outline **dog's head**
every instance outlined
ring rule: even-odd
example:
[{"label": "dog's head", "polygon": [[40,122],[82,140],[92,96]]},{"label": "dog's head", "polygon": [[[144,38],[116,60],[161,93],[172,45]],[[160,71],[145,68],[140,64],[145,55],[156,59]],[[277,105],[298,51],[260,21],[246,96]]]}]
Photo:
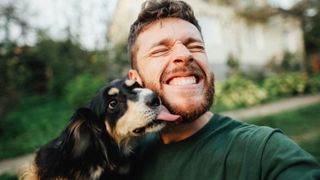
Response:
[{"label": "dog's head", "polygon": [[99,119],[104,121],[107,131],[115,140],[119,144],[120,144],[129,139],[136,136],[140,136],[146,133],[151,132],[158,131],[164,127],[167,121],[176,120],[179,116],[170,114],[165,107],[161,105],[161,101],[157,94],[150,90],[142,87],[134,80],[115,80],[100,90],[90,103],[89,108],[96,114]]}]

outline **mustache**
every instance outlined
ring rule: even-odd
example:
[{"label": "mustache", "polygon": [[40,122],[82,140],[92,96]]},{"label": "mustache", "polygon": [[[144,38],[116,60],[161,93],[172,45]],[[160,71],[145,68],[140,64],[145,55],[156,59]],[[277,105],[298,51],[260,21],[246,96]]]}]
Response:
[{"label": "mustache", "polygon": [[160,79],[161,82],[164,82],[168,80],[167,77],[174,76],[176,74],[178,75],[183,73],[184,74],[188,74],[198,76],[196,77],[201,78],[205,77],[205,73],[203,71],[200,67],[193,64],[189,64],[188,66],[180,66],[173,69],[164,71],[161,76]]}]

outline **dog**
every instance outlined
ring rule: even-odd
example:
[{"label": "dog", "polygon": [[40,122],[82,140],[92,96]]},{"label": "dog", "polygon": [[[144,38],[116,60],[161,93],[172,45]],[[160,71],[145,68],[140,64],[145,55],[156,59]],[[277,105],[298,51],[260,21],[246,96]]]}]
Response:
[{"label": "dog", "polygon": [[112,82],[101,89],[90,102],[87,106],[76,110],[67,126],[60,136],[50,142],[37,151],[33,164],[21,175],[20,179],[49,180],[66,180],[79,180],[120,179],[126,175],[130,169],[130,158],[138,144],[140,139],[144,134],[159,131],[166,125],[166,121],[176,121],[180,116],[170,114],[165,107],[161,105],[161,101],[157,94],[150,90],[142,87],[135,81],[126,79],[121,79]]}]

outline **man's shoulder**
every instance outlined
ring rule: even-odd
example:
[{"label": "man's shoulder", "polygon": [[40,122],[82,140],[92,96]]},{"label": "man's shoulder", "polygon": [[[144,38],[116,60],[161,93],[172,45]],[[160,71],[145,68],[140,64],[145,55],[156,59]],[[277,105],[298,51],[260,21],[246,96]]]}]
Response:
[{"label": "man's shoulder", "polygon": [[229,117],[218,114],[215,114],[216,117],[211,120],[216,122],[216,126],[215,130],[218,137],[216,138],[221,138],[226,140],[228,144],[227,147],[242,148],[253,149],[258,150],[257,147],[262,152],[265,147],[271,139],[280,142],[288,141],[290,139],[282,133],[280,129],[273,128],[266,126],[260,126],[241,121],[235,120]]},{"label": "man's shoulder", "polygon": [[252,136],[256,137],[257,136],[264,137],[269,136],[274,133],[281,133],[283,132],[279,129],[272,128],[267,126],[260,126],[248,123],[248,122],[241,121],[230,118],[230,117],[219,114],[215,114],[213,118],[212,117],[212,121],[216,121],[215,124],[217,125],[215,125],[218,130],[221,129],[222,131],[224,130],[231,135],[239,135]]}]

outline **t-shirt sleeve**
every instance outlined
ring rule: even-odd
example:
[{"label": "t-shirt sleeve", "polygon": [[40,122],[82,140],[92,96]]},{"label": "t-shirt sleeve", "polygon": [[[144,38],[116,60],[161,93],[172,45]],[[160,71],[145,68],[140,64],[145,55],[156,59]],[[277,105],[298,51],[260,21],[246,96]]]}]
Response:
[{"label": "t-shirt sleeve", "polygon": [[290,179],[309,180],[320,180],[320,167],[318,162],[308,153],[301,148],[279,130],[274,130],[269,136],[268,140],[266,142],[262,155],[261,168],[262,166],[262,179],[273,180],[286,180]]}]

